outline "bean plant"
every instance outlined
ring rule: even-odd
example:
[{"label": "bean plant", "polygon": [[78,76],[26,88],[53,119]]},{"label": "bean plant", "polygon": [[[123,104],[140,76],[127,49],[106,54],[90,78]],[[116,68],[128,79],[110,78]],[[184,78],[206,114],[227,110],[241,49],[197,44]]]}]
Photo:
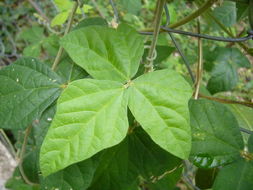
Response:
[{"label": "bean plant", "polygon": [[[6,188],[17,190],[175,190],[195,189],[230,190],[253,190],[253,125],[252,80],[244,82],[239,71],[252,72],[253,0],[210,0],[184,1],[184,6],[193,8],[185,11],[178,1],[158,0],[154,1],[126,0],[94,1],[90,2],[86,1],[55,0],[58,11],[48,26],[45,13],[36,17],[49,32],[45,35],[41,26],[34,26],[19,36],[28,42],[22,56],[12,63],[3,67],[0,71],[0,122],[1,132],[18,163],[12,177],[6,184]],[[151,16],[141,23],[142,12],[146,9],[150,11]],[[97,9],[100,16],[88,14]],[[180,11],[188,13],[182,17],[177,17]],[[242,97],[236,92],[246,92]]]}]

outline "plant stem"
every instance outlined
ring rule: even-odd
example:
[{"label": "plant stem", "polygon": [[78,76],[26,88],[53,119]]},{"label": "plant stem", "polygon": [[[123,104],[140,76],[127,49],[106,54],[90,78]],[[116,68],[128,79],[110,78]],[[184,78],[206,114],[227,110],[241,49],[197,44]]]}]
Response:
[{"label": "plant stem", "polygon": [[230,104],[236,104],[243,105],[248,107],[253,108],[253,103],[251,102],[239,101],[231,100],[220,98],[208,96],[201,94],[199,94],[199,98],[200,97],[211,100],[216,101],[221,103]]},{"label": "plant stem", "polygon": [[185,24],[193,20],[199,16],[212,6],[217,0],[209,0],[207,1],[198,9],[191,14],[187,16],[181,20],[180,20],[177,22],[173,24],[169,25],[169,28],[175,28]]},{"label": "plant stem", "polygon": [[10,149],[11,155],[14,156],[12,157],[16,159],[16,152],[14,147],[6,134],[3,129],[0,129],[0,133],[1,135],[4,139],[8,145]]},{"label": "plant stem", "polygon": [[43,18],[48,22],[49,22],[49,19],[40,8],[33,0],[28,0],[28,1],[34,8],[41,16]]},{"label": "plant stem", "polygon": [[27,183],[27,184],[35,186],[38,185],[38,184],[31,182],[27,177],[23,169],[23,162],[25,153],[28,140],[28,138],[32,128],[32,125],[30,125],[25,131],[24,141],[23,142],[19,158],[19,165],[18,163],[19,170],[23,179],[24,179],[25,183]]},{"label": "plant stem", "polygon": [[[201,82],[202,78],[203,66],[203,56],[202,39],[200,38],[198,38],[198,63],[197,68],[196,81],[195,88],[194,99],[198,99],[200,87]],[[200,35],[200,22],[198,19],[198,32]]]},{"label": "plant stem", "polygon": [[[205,3],[198,9],[189,15],[175,23],[168,25],[169,26],[167,27],[172,29],[183,25],[193,20],[199,16],[211,7],[217,0],[209,0]],[[153,29],[145,29],[147,30],[143,30],[146,31],[153,31]]]},{"label": "plant stem", "polygon": [[164,3],[165,5],[166,0],[158,0],[157,3],[157,7],[155,17],[155,23],[153,35],[153,40],[152,40],[150,48],[148,53],[146,65],[145,72],[148,72],[153,71],[153,62],[155,58],[154,57],[155,50],[159,33],[160,28],[161,24],[161,20],[163,11]]},{"label": "plant stem", "polygon": [[[69,18],[67,26],[65,32],[64,31],[64,36],[69,33],[70,30],[73,22],[74,16],[78,6],[78,2],[76,1],[74,1],[73,5]],[[63,47],[60,47],[58,51],[57,55],[54,62],[52,66],[52,70],[54,71],[59,63],[60,61],[61,56],[63,52]]]}]

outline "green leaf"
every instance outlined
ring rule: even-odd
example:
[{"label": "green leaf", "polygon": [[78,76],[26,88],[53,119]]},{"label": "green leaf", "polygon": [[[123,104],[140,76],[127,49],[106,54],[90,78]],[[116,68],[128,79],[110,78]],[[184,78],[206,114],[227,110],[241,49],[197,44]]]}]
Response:
[{"label": "green leaf", "polygon": [[[227,105],[229,108],[233,113],[237,120],[240,127],[243,128],[253,131],[253,109],[242,105],[229,104],[231,105]],[[243,136],[246,143],[248,140],[248,134],[243,134]]]},{"label": "green leaf", "polygon": [[109,26],[108,25],[106,20],[101,18],[102,17],[90,17],[92,18],[87,18],[79,22],[78,25],[72,30],[80,29],[84,27],[98,25],[103,26],[107,27],[105,26]]},{"label": "green leaf", "polygon": [[54,0],[54,2],[57,7],[60,11],[60,12],[64,11],[69,10],[72,8],[73,2],[69,0]]},{"label": "green leaf", "polygon": [[52,189],[67,190],[71,189],[74,190],[84,190],[88,188],[91,183],[96,169],[98,164],[98,160],[94,158],[92,158],[70,166],[64,169],[41,180],[41,189],[44,190]]},{"label": "green leaf", "polygon": [[88,77],[88,75],[82,68],[75,64],[73,62],[69,57],[70,56],[66,56],[68,55],[62,57],[62,60],[56,69],[57,74],[60,76],[65,83],[69,83],[70,82],[78,79],[82,79]]},{"label": "green leaf", "polygon": [[214,183],[213,190],[252,190],[253,184],[253,161],[250,161],[240,160],[223,168],[221,170],[218,174]]},{"label": "green leaf", "polygon": [[244,149],[244,145],[238,124],[235,118],[228,108],[223,105],[219,103],[208,100],[202,99],[197,100],[191,100],[189,104],[191,118],[192,134],[192,148],[190,157],[194,164],[199,167],[206,168],[211,168],[223,165],[230,163],[235,160],[240,156],[240,151]]},{"label": "green leaf", "polygon": [[216,176],[218,172],[218,169],[217,168],[207,169],[198,168],[198,170],[197,170],[195,178],[196,186],[200,188],[201,189],[207,189],[212,187]]},{"label": "green leaf", "polygon": [[164,173],[164,176],[160,176],[160,179],[156,180],[154,180],[151,182],[147,184],[147,182],[145,182],[144,186],[146,186],[151,190],[163,190],[161,189],[168,190],[176,190],[175,187],[178,182],[180,179],[182,175],[182,172],[183,168],[176,168],[176,169],[172,171],[168,171],[167,173]]},{"label": "green leaf", "polygon": [[144,129],[158,145],[174,155],[184,159],[188,158],[191,146],[191,139],[189,122],[188,101],[192,94],[190,86],[180,75],[173,71],[167,70],[161,70],[143,75],[131,82],[129,90],[130,90],[129,107],[134,116]]},{"label": "green leaf", "polygon": [[229,27],[235,24],[236,22],[237,17],[236,12],[236,3],[234,2],[224,1],[222,5],[220,7],[216,7],[213,12],[214,16],[223,24],[228,27]]},{"label": "green leaf", "polygon": [[43,33],[44,29],[42,27],[36,26],[32,26],[34,27],[24,29],[19,36],[19,38],[31,43],[35,43],[36,42],[41,41],[42,38],[44,38],[44,34]]},{"label": "green leaf", "polygon": [[117,144],[122,141],[126,134],[128,129],[127,112],[127,102],[128,102],[123,85],[117,82],[88,79],[83,79],[71,82],[62,94],[57,103],[57,111],[43,144],[41,149],[40,164],[43,175],[45,176],[64,168],[72,164],[86,159],[103,149]]},{"label": "green leaf", "polygon": [[173,170],[181,164],[181,160],[177,157],[173,156],[169,153],[153,142],[149,135],[141,128],[140,127],[136,129],[135,129],[133,133],[128,136],[129,155],[129,159],[132,163],[132,166],[134,166],[140,175],[148,181],[150,182],[153,180],[150,178],[155,178],[159,176],[161,176],[165,173],[171,170]]},{"label": "green leaf", "polygon": [[59,13],[52,19],[51,23],[51,27],[58,26],[56,25],[61,25],[65,23],[68,17],[69,13],[69,11],[64,11]]},{"label": "green leaf", "polygon": [[137,15],[140,11],[142,6],[141,1],[142,0],[119,0],[119,2],[118,2],[121,8],[128,12],[129,13],[131,13]]},{"label": "green leaf", "polygon": [[[101,189],[106,190],[128,190],[137,189],[139,183],[142,183],[142,181],[139,182],[138,176],[142,178],[145,182],[145,184],[150,184],[155,181],[152,187],[157,187],[160,181],[158,181],[164,178],[160,176],[166,176],[165,173],[169,171],[173,174],[173,171],[181,164],[181,160],[173,156],[166,151],[161,148],[153,142],[149,136],[139,127],[126,137],[123,142],[116,146],[109,149],[103,151],[100,159],[100,163],[96,171],[93,182],[89,189],[90,190],[97,190]],[[177,176],[170,176],[171,181],[170,182],[171,186],[175,185],[178,179]]]},{"label": "green leaf", "polygon": [[232,64],[226,63],[220,63],[216,65],[215,66],[211,74],[211,77],[208,82],[207,89],[211,92],[209,93],[214,94],[218,92],[227,91],[231,90],[236,86],[238,81],[238,77],[236,69]]},{"label": "green leaf", "polygon": [[237,48],[217,48],[214,50],[218,53],[216,53],[217,57],[216,57],[215,61],[220,64],[221,63],[228,63],[238,67],[251,68],[251,65],[247,57]]},{"label": "green leaf", "polygon": [[35,43],[33,44],[32,44],[26,47],[25,48],[23,51],[23,56],[32,57],[39,57],[41,51],[41,47],[40,43]]},{"label": "green leaf", "polygon": [[5,187],[11,190],[40,190],[40,187],[38,186],[32,186],[25,183],[22,179],[22,178],[20,174],[16,175],[18,174],[15,175],[6,182]]},{"label": "green leaf", "polygon": [[42,47],[43,45],[44,50],[46,50],[46,52],[47,52],[49,56],[54,57],[56,56],[59,49],[59,37],[57,35],[53,34],[54,35],[51,35],[43,40]]},{"label": "green leaf", "polygon": [[[80,66],[86,70],[91,76],[97,79],[103,79],[117,81],[121,82],[125,82],[129,80],[136,74],[143,52],[143,38],[135,31],[128,26],[122,25],[116,30],[100,26],[91,26],[80,29],[72,32],[62,39],[62,45],[68,53],[73,60]],[[122,29],[124,29],[124,33],[122,33]]]},{"label": "green leaf", "polygon": [[1,128],[12,129],[21,129],[25,128],[29,125],[31,125],[33,121],[39,118],[41,114],[48,106],[52,104],[59,95],[61,91],[60,84],[61,86],[61,80],[57,74],[56,74],[46,65],[37,61],[36,59],[30,58],[23,58],[10,65],[0,70],[0,124]]}]

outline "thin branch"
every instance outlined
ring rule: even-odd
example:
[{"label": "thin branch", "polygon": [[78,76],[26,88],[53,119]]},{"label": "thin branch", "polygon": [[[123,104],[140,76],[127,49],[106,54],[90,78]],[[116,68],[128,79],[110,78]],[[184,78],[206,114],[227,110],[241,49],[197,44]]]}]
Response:
[{"label": "thin branch", "polygon": [[161,21],[163,10],[164,5],[166,0],[158,0],[157,3],[157,8],[155,16],[155,24],[154,28],[153,37],[150,48],[148,53],[146,65],[145,63],[145,72],[148,72],[153,71],[153,62],[155,58],[154,55],[158,37],[161,24]]},{"label": "thin branch", "polygon": [[39,15],[43,16],[41,17],[44,18],[48,23],[50,20],[44,13],[36,3],[32,0],[28,0],[28,1],[34,8],[39,14]]},{"label": "thin branch", "polygon": [[[194,97],[194,99],[198,99],[200,87],[202,78],[203,66],[203,51],[202,42],[201,38],[198,38],[198,63],[197,67],[196,82]],[[200,22],[198,19],[198,33],[200,33]]]},{"label": "thin branch", "polygon": [[99,6],[95,0],[92,0],[92,2],[98,12],[100,16],[104,19],[106,18],[102,11],[100,10]]},{"label": "thin branch", "polygon": [[[217,0],[208,0],[208,1],[204,3],[201,7],[189,15],[184,18],[173,24],[171,24],[167,27],[171,28],[175,28],[183,25],[193,20],[202,14],[212,6]],[[147,29],[144,31],[148,32],[149,31],[153,31],[153,29]]]},{"label": "thin branch", "polygon": [[187,16],[181,20],[175,23],[170,25],[169,28],[175,28],[179,26],[183,25],[193,20],[198,17],[211,7],[217,0],[209,0],[205,2],[199,9],[195,11],[191,14]]},{"label": "thin branch", "polygon": [[[186,57],[181,49],[180,45],[177,42],[172,33],[168,32],[169,35],[172,41],[178,52],[182,58],[183,61],[187,69],[189,74],[190,74],[191,79],[193,83],[195,82],[195,78],[194,77],[192,71],[190,67],[190,65]],[[169,25],[170,23],[170,16],[169,11],[167,5],[164,5],[165,12],[166,16],[166,25]]]},{"label": "thin branch", "polygon": [[208,96],[201,94],[199,94],[199,98],[200,97],[211,100],[216,101],[221,103],[230,104],[236,104],[243,105],[248,107],[253,108],[253,103],[251,102],[239,101],[231,100],[220,98]]},{"label": "thin branch", "polygon": [[38,184],[31,182],[26,175],[23,168],[23,162],[26,150],[27,142],[28,142],[28,138],[32,128],[32,125],[31,125],[26,129],[24,139],[21,150],[19,158],[19,165],[18,163],[19,170],[23,179],[24,179],[25,183],[26,183],[33,186],[37,186]]},{"label": "thin branch", "polygon": [[250,135],[253,134],[253,131],[243,128],[240,128],[240,131],[246,133]]},{"label": "thin branch", "polygon": [[119,14],[114,1],[112,0],[110,0],[110,3],[113,9],[114,14],[114,18],[117,24],[118,22],[119,24]]},{"label": "thin branch", "polygon": [[[212,36],[207,35],[203,34],[199,34],[190,32],[183,31],[181,30],[177,30],[162,26],[160,31],[163,32],[167,32],[179,34],[200,38],[206,39],[209,40],[219,41],[226,42],[243,42],[249,40],[251,40],[253,37],[253,33],[252,35],[250,31],[247,36],[239,38],[228,38]],[[153,32],[149,32],[141,31],[138,33],[145,35],[153,35]]]},{"label": "thin branch", "polygon": [[14,159],[15,158],[16,160],[16,151],[14,147],[6,134],[3,129],[0,129],[0,136],[2,136],[2,137],[6,143],[9,147],[10,148],[10,152]]},{"label": "thin branch", "polygon": [[[72,25],[75,13],[78,7],[78,2],[74,1],[73,5],[69,18],[67,26],[65,31],[64,36],[69,33],[70,30]],[[55,70],[60,61],[61,56],[63,52],[63,47],[60,47],[58,51],[57,55],[54,62],[52,66],[52,70]]]}]

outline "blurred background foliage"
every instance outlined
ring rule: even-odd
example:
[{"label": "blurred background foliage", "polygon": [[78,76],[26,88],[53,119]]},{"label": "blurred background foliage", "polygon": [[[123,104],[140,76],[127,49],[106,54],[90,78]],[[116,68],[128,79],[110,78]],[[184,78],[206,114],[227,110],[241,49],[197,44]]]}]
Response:
[{"label": "blurred background foliage", "polygon": [[[20,57],[25,56],[38,58],[51,65],[53,62],[59,48],[59,39],[63,34],[65,29],[68,16],[72,7],[73,2],[70,0],[0,0],[0,68],[10,64]],[[204,62],[203,85],[201,93],[223,98],[253,102],[253,71],[252,67],[253,61],[253,39],[242,44],[234,43],[227,43],[207,40],[203,40],[203,54]],[[213,6],[200,17],[201,33],[214,36],[233,37],[239,37],[246,36],[250,26],[248,18],[248,0],[242,0],[233,1],[225,0],[218,0]],[[120,22],[125,22],[133,26],[139,31],[145,30],[152,27],[156,1],[154,0],[114,0],[119,14]],[[189,75],[181,57],[174,46],[168,34],[162,32],[159,36],[157,48],[157,58],[154,63],[156,69],[168,68],[172,68],[183,74],[189,78]],[[109,0],[80,0],[80,5],[74,20],[74,28],[80,26],[83,19],[94,17],[100,17],[106,21],[99,19],[95,22],[106,22],[111,25],[115,24],[114,12]],[[171,24],[176,23],[199,8],[207,0],[167,0],[170,14]],[[196,38],[174,34],[175,38],[180,45],[189,62],[194,73],[196,73],[198,57],[198,43]],[[73,62],[63,54],[57,73],[67,80],[77,79],[87,74],[80,67],[73,68]],[[252,130],[253,123],[252,112],[251,108],[235,105],[227,105],[238,119],[240,127]],[[197,32],[197,18],[184,25],[177,28],[184,31]],[[14,134],[16,145],[20,147],[23,141],[23,136],[18,134]],[[150,36],[145,36],[146,44],[150,44]],[[53,106],[47,112],[54,112]],[[163,26],[167,23],[164,15]],[[74,71],[73,73],[68,75],[70,69]],[[32,189],[28,186],[23,188]],[[148,54],[145,52],[144,57]]]}]

